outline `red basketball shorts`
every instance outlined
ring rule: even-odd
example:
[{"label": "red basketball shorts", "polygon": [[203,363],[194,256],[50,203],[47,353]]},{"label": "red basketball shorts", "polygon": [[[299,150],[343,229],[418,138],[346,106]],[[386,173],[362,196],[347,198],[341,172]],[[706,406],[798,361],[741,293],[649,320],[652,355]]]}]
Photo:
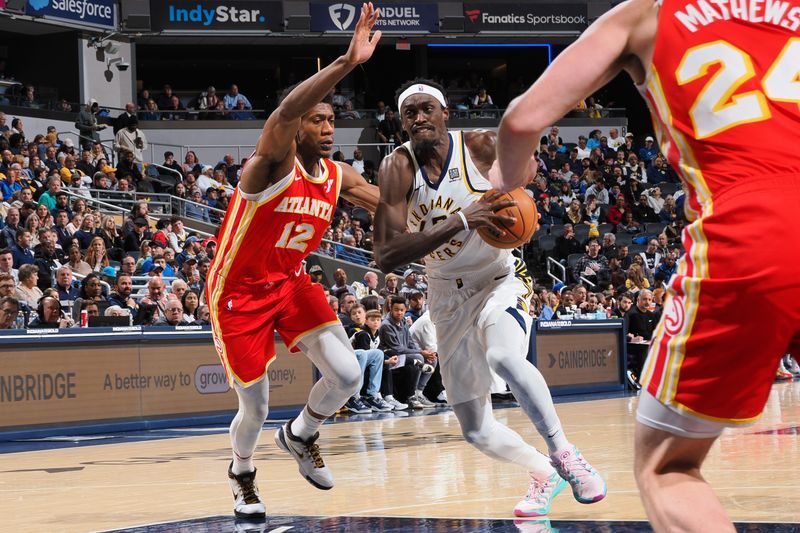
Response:
[{"label": "red basketball shorts", "polygon": [[656,330],[642,377],[642,383],[648,392],[666,406],[703,419],[733,425],[751,424],[760,414],[767,400],[781,355],[800,346],[800,243],[797,217],[800,212],[800,177],[772,175],[723,189],[703,215],[684,230],[683,239],[686,252],[668,290],[662,318]]},{"label": "red basketball shorts", "polygon": [[290,351],[298,351],[295,345],[305,335],[330,325],[339,324],[337,316],[330,307],[320,284],[312,283],[307,273],[303,272],[298,276],[292,275],[284,281],[270,286],[240,285],[218,276],[215,284],[209,279],[207,291],[215,347],[231,382],[235,381],[245,386],[262,379],[268,366],[276,356],[275,341],[275,332],[279,333]]}]

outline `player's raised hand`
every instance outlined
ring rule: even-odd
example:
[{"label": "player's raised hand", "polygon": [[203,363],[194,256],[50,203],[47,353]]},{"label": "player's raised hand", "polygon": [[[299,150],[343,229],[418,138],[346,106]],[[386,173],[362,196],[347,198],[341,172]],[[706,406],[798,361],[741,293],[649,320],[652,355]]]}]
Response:
[{"label": "player's raised hand", "polygon": [[376,31],[370,38],[370,34],[379,16],[379,10],[370,2],[362,5],[360,17],[357,23],[347,52],[345,56],[349,62],[355,65],[366,62],[371,56],[382,35],[382,31]]}]

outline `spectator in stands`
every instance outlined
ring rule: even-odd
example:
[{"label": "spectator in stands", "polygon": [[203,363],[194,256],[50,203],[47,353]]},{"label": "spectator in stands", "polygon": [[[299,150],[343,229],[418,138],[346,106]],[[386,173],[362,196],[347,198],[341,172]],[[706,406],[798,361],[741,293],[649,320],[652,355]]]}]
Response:
[{"label": "spectator in stands", "polygon": [[39,272],[38,267],[32,264],[24,264],[19,269],[18,277],[19,281],[16,288],[16,299],[23,301],[32,308],[36,307],[42,297],[42,291],[38,286],[38,276]]},{"label": "spectator in stands", "polygon": [[403,133],[402,126],[394,111],[390,109],[387,110],[385,119],[380,122],[378,127],[377,136],[380,143],[392,144],[390,147],[381,147],[384,156],[403,143]]},{"label": "spectator in stands", "polygon": [[[140,303],[154,305],[157,307],[154,317],[159,318],[164,315],[168,299],[165,288],[165,284],[163,280],[160,276],[152,276],[147,283],[147,294],[141,301]],[[178,305],[180,306],[180,302],[178,301]]]},{"label": "spectator in stands", "polygon": [[168,83],[163,86],[162,94],[158,96],[156,101],[159,109],[165,109],[169,107],[173,94],[172,88]]},{"label": "spectator in stands", "polygon": [[237,84],[231,84],[229,91],[224,97],[223,101],[225,109],[231,110],[232,109],[237,109],[238,102],[243,102],[244,106],[244,109],[251,110],[252,106],[247,97],[240,93]]},{"label": "spectator in stands", "polygon": [[80,142],[81,145],[90,147],[94,141],[100,141],[100,139],[98,131],[105,129],[107,125],[98,123],[97,115],[100,109],[98,101],[91,97],[88,103],[79,113],[75,126],[78,130],[81,137]]},{"label": "spectator in stands", "polygon": [[362,282],[355,282],[351,285],[356,297],[359,301],[360,300],[367,296],[372,295],[379,296],[377,289],[379,279],[377,274],[372,271],[367,271],[364,275]]},{"label": "spectator in stands", "polygon": [[[73,213],[72,209],[69,204],[69,195],[64,191],[59,191],[55,197],[55,206],[53,210],[51,210],[51,214],[55,217],[55,215],[60,209],[66,212],[68,221],[67,224],[71,221],[73,217]],[[59,181],[60,183],[60,178],[58,176],[53,176]]]},{"label": "spectator in stands", "polygon": [[119,273],[126,273],[131,276],[135,275],[136,265],[136,259],[131,255],[124,255],[121,260],[120,264]]},{"label": "spectator in stands", "polygon": [[82,251],[83,250],[87,250],[92,240],[96,236],[95,227],[95,221],[94,216],[88,215],[83,217],[80,227],[73,235],[79,240]]},{"label": "spectator in stands", "polygon": [[610,276],[607,258],[600,254],[601,246],[597,239],[590,239],[588,245],[588,252],[578,260],[573,270],[574,279],[579,280],[582,276],[596,285],[604,285],[608,283]]},{"label": "spectator in stands", "polygon": [[[182,120],[186,118],[185,113],[184,114],[185,109],[179,97],[173,94],[170,99],[169,104],[165,107],[158,106],[162,111],[167,111],[170,113],[166,116],[172,120]],[[162,113],[162,119],[166,117]]]},{"label": "spectator in stands", "polygon": [[404,273],[404,282],[399,289],[398,294],[405,299],[409,298],[414,292],[423,292],[428,288],[417,277],[422,273],[413,268],[407,268]]},{"label": "spectator in stands", "polygon": [[609,203],[609,193],[605,186],[604,180],[596,174],[594,183],[588,187],[585,194],[587,198],[591,195],[593,195],[600,206],[607,206]]},{"label": "spectator in stands", "polygon": [[352,101],[348,99],[344,103],[341,110],[337,114],[337,118],[340,119],[346,120],[361,119],[361,114],[354,110]]},{"label": "spectator in stands", "polygon": [[206,325],[204,326],[210,325],[210,312],[208,306],[202,305],[198,307],[197,313],[197,318],[192,325]]},{"label": "spectator in stands", "polygon": [[5,220],[5,224],[0,233],[0,247],[10,247],[16,243],[16,234],[20,227],[20,213],[19,209],[15,207],[12,207],[8,209]]},{"label": "spectator in stands", "polygon": [[101,228],[97,231],[97,235],[103,240],[107,253],[109,259],[119,262],[123,255],[124,242],[117,228],[116,221],[114,217],[110,215],[102,215]]},{"label": "spectator in stands", "polygon": [[207,208],[200,189],[196,188],[191,190],[190,198],[191,202],[188,202],[185,207],[185,215],[189,218],[210,224],[211,220],[208,208]]},{"label": "spectator in stands", "polygon": [[156,221],[155,227],[156,231],[153,235],[152,240],[159,242],[166,247],[168,242],[168,235],[171,230],[171,223],[169,219],[163,218]]},{"label": "spectator in stands", "polygon": [[85,259],[94,272],[98,272],[109,266],[109,259],[104,240],[99,236],[94,236],[91,240],[86,252]]},{"label": "spectator in stands", "polygon": [[176,279],[171,282],[170,288],[170,292],[168,295],[168,299],[173,299],[182,300],[183,295],[188,291],[188,284],[184,281],[180,279]]},{"label": "spectator in stands", "polygon": [[184,172],[181,165],[177,163],[174,157],[174,153],[171,151],[165,151],[164,154],[164,161],[161,165],[165,167],[173,170],[178,173],[178,175],[182,177],[184,176]]},{"label": "spectator in stands", "polygon": [[364,166],[363,152],[360,148],[356,147],[353,152],[353,159],[345,161],[349,164],[360,174],[363,174],[365,169]]},{"label": "spectator in stands", "polygon": [[133,289],[133,285],[130,273],[120,271],[117,274],[113,290],[109,295],[108,300],[111,305],[119,306],[121,309],[126,310],[135,318],[138,311],[138,305],[135,300],[131,296]]},{"label": "spectator in stands", "polygon": [[331,295],[338,299],[343,294],[347,293],[354,294],[354,290],[347,283],[347,273],[343,269],[339,268],[335,270],[333,276],[335,284],[330,289]]},{"label": "spectator in stands", "polygon": [[54,232],[44,229],[41,233],[41,243],[34,256],[34,263],[39,270],[39,274],[38,285],[42,290],[53,285],[52,280],[53,274],[56,270],[64,261],[64,256],[62,251],[56,248],[56,237]]},{"label": "spectator in stands", "polygon": [[573,254],[582,253],[583,249],[580,242],[575,237],[575,232],[572,224],[564,224],[564,233],[555,239],[554,257],[565,264],[568,257]]},{"label": "spectator in stands", "polygon": [[136,162],[133,152],[123,150],[120,154],[117,170],[117,175],[121,178],[126,178],[135,184],[135,190],[142,192],[147,192],[151,193],[155,192],[152,182],[149,177],[141,172],[139,163]]},{"label": "spectator in stands", "polygon": [[75,244],[68,247],[67,252],[67,264],[74,273],[81,275],[86,275],[92,272],[92,270],[88,263],[82,260],[81,250],[78,244]]},{"label": "spectator in stands", "polygon": [[367,367],[369,371],[369,380],[366,386],[366,395],[362,398],[358,393],[349,399],[345,407],[352,412],[359,413],[367,413],[372,411],[385,412],[393,410],[392,406],[381,397],[380,386],[382,379],[384,360],[383,351],[378,348],[380,342],[379,331],[381,320],[380,312],[372,310],[366,313],[364,319],[364,324],[357,324],[351,336],[351,341],[361,368],[363,389]]},{"label": "spectator in stands", "polygon": [[193,171],[195,167],[200,163],[195,152],[190,150],[186,153],[184,162],[181,166],[184,175],[185,175]]},{"label": "spectator in stands", "polygon": [[137,217],[134,221],[134,230],[125,237],[124,246],[125,251],[128,252],[140,250],[143,241],[149,241],[152,239],[152,235],[149,229],[149,224],[146,218],[142,217]]},{"label": "spectator in stands", "polygon": [[603,237],[601,253],[608,258],[618,255],[616,243],[616,236],[612,233],[605,233]]},{"label": "spectator in stands", "polygon": [[98,273],[93,272],[86,275],[81,281],[81,285],[79,295],[75,300],[73,307],[72,319],[78,322],[80,312],[84,301],[106,302],[107,298],[104,294],[104,288]]},{"label": "spectator in stands", "polygon": [[23,265],[34,263],[34,255],[32,249],[32,236],[29,230],[23,228],[16,231],[16,243],[10,247],[13,258],[13,266],[18,269]]},{"label": "spectator in stands", "polygon": [[405,314],[405,316],[413,325],[425,312],[425,295],[421,292],[415,292],[410,295],[408,309]]},{"label": "spectator in stands", "polygon": [[624,196],[620,195],[616,200],[612,206],[607,212],[606,221],[611,224],[615,226],[619,225],[622,221],[625,214],[627,210],[625,198]]},{"label": "spectator in stands", "polygon": [[40,195],[39,200],[39,204],[44,205],[52,212],[56,207],[56,196],[61,190],[61,180],[59,175],[53,175],[48,178],[46,186],[47,186],[47,190]]},{"label": "spectator in stands", "polygon": [[[392,296],[389,302],[390,313],[383,321],[380,328],[380,345],[386,359],[397,356],[398,360],[390,369],[389,380],[384,379],[385,390],[384,397],[389,404],[398,409],[397,403],[407,401],[409,406],[415,409],[420,409],[427,406],[433,406],[422,393],[424,386],[421,379],[425,358],[423,354],[432,355],[430,350],[423,351],[410,335],[409,327],[405,319],[406,308],[406,301],[404,297]],[[394,396],[395,384],[393,375],[402,373],[406,375],[397,375],[397,401]],[[429,377],[429,373],[425,380],[426,384]]]},{"label": "spectator in stands", "polygon": [[135,230],[135,220],[138,218],[147,218],[149,214],[149,204],[145,201],[139,201],[132,205],[131,210],[123,226],[122,231],[123,237]]},{"label": "spectator in stands", "polygon": [[152,256],[153,246],[151,246],[151,240],[146,239],[142,241],[139,250],[139,256],[136,263],[135,270],[136,274],[141,274],[144,262],[148,260],[152,260]]},{"label": "spectator in stands", "polygon": [[636,306],[626,313],[625,318],[628,334],[628,366],[627,377],[632,388],[640,390],[639,379],[644,361],[654,329],[660,318],[660,312],[651,310],[653,306],[653,297],[651,291],[644,289],[639,292],[636,301]]},{"label": "spectator in stands", "polygon": [[[662,193],[660,187],[656,186],[644,192],[648,204],[655,214],[657,215],[661,212],[663,208],[666,200],[662,197]],[[658,222],[658,217],[657,220],[653,220]]]},{"label": "spectator in stands", "polygon": [[117,133],[114,142],[114,150],[119,153],[129,152],[133,153],[134,159],[140,170],[143,163],[143,151],[147,149],[148,145],[146,137],[143,131],[138,128],[138,118],[132,117],[128,122],[128,126]]},{"label": "spectator in stands", "polygon": [[164,311],[161,317],[156,321],[154,325],[159,326],[179,326],[188,325],[188,323],[183,317],[183,308],[180,300],[168,300],[165,305]]},{"label": "spectator in stands", "polygon": [[623,216],[623,221],[617,226],[620,228],[626,233],[631,234],[637,234],[642,231],[642,227],[640,223],[636,220],[634,216],[633,211],[627,209]]},{"label": "spectator in stands", "polygon": [[68,317],[63,317],[61,311],[59,301],[53,297],[45,297],[40,301],[36,307],[37,311],[37,317],[28,324],[28,329],[42,329],[69,328],[74,326],[75,321]]},{"label": "spectator in stands", "polygon": [[71,307],[72,303],[80,294],[80,286],[73,278],[73,274],[71,269],[68,265],[63,265],[56,270],[56,282],[54,288],[58,290],[59,299],[64,307],[65,302],[68,302],[67,307]]},{"label": "spectator in stands", "polygon": [[645,139],[645,143],[644,147],[639,150],[638,154],[638,158],[646,163],[648,163],[654,159],[658,154],[658,149],[655,145],[655,139],[651,136],[647,136]]},{"label": "spectator in stands", "polygon": [[357,299],[352,293],[342,293],[339,299],[339,306],[338,318],[346,330],[354,325],[350,316],[350,312],[353,306],[357,304]]},{"label": "spectator in stands", "polygon": [[597,226],[598,225],[605,222],[606,216],[606,207],[599,203],[595,197],[587,194],[581,220],[584,224]]},{"label": "spectator in stands", "polygon": [[472,99],[471,103],[473,109],[480,109],[495,108],[495,104],[485,88],[481,87]]},{"label": "spectator in stands", "polygon": [[365,266],[369,264],[369,259],[362,250],[357,249],[357,243],[355,237],[351,235],[344,235],[342,239],[342,244],[345,245],[338,254],[341,260]]},{"label": "spectator in stands", "polygon": [[649,281],[645,275],[642,267],[637,264],[632,264],[627,272],[627,279],[625,283],[626,289],[632,293],[636,293],[644,289],[649,289],[650,285]]},{"label": "spectator in stands", "polygon": [[654,278],[659,277],[668,282],[677,271],[676,256],[671,252],[665,255],[662,261],[656,269],[654,273]]},{"label": "spectator in stands", "polygon": [[399,279],[398,274],[390,273],[386,275],[384,281],[384,287],[379,291],[379,295],[384,298],[394,295],[399,295]]},{"label": "spectator in stands", "polygon": [[20,307],[17,299],[9,296],[0,297],[0,329],[16,329],[16,321],[19,314]]},{"label": "spectator in stands", "polygon": [[127,127],[129,122],[132,117],[136,116],[136,105],[132,102],[128,102],[125,106],[125,111],[116,117],[113,126],[113,132],[115,136],[121,130]]},{"label": "spectator in stands", "polygon": [[199,307],[199,293],[194,290],[186,290],[181,298],[181,302],[183,310],[183,320],[187,323],[194,323],[197,319],[197,311]]},{"label": "spectator in stands", "polygon": [[138,113],[139,118],[144,121],[156,121],[161,119],[161,114],[158,109],[158,106],[155,100],[149,99],[146,103],[143,111]]},{"label": "spectator in stands", "polygon": [[0,192],[2,192],[4,199],[11,199],[15,193],[22,189],[22,184],[18,181],[22,168],[19,163],[11,163],[6,172],[5,180],[0,181]]},{"label": "spectator in stands", "polygon": [[648,270],[652,272],[656,269],[661,262],[662,258],[662,254],[658,250],[659,245],[657,239],[650,239],[645,250],[639,254],[642,258]]}]

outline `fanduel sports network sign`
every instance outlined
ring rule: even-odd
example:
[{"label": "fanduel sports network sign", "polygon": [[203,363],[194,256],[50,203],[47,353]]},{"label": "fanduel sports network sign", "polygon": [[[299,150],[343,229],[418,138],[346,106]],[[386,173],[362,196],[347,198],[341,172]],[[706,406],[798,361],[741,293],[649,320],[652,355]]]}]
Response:
[{"label": "fanduel sports network sign", "polygon": [[587,4],[556,3],[552,4],[521,4],[485,2],[481,3],[463,3],[465,19],[465,32],[494,31],[516,31],[525,32],[548,31],[581,31],[586,29],[588,25],[587,16]]},{"label": "fanduel sports network sign", "polygon": [[[438,6],[433,4],[396,3],[389,4],[376,3],[375,7],[380,8],[380,16],[375,25],[375,29],[387,33],[432,32],[438,32]],[[311,32],[353,32],[360,15],[361,3],[349,2],[330,3],[326,2],[310,2]]]},{"label": "fanduel sports network sign", "polygon": [[151,0],[151,23],[154,30],[200,30],[245,31],[261,30],[268,31],[282,31],[283,9],[281,1],[239,0],[226,1],[222,0]]},{"label": "fanduel sports network sign", "polygon": [[36,17],[43,17],[49,19],[56,19],[83,24],[99,26],[109,29],[116,29],[115,0],[27,0],[26,9],[26,14]]}]

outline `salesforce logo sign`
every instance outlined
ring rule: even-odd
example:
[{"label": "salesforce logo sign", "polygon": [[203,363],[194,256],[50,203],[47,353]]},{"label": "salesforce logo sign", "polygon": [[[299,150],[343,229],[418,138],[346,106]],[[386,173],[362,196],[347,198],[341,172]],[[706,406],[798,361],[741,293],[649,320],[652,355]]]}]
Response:
[{"label": "salesforce logo sign", "polygon": [[27,0],[27,14],[35,16],[73,21],[115,28],[115,19],[114,0]]},{"label": "salesforce logo sign", "polygon": [[151,2],[151,18],[155,13],[154,23],[164,29],[195,29],[212,30],[216,29],[229,30],[268,30],[277,31],[283,19],[282,12],[282,3],[274,1],[212,0],[199,1],[183,0],[174,0],[166,2]]}]

